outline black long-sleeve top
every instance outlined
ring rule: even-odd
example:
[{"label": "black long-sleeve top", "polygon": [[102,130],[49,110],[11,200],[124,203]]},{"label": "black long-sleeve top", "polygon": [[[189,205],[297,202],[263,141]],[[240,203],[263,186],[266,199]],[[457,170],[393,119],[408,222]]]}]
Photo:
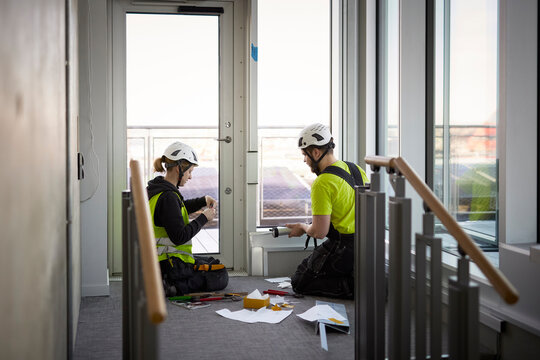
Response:
[{"label": "black long-sleeve top", "polygon": [[148,182],[147,191],[149,199],[161,192],[162,193],[156,204],[153,221],[156,226],[164,227],[171,241],[176,245],[181,245],[192,239],[208,221],[205,215],[201,214],[185,226],[181,211],[182,202],[183,202],[189,214],[199,210],[206,205],[206,201],[205,197],[184,200],[177,187],[165,180],[163,176],[158,176]]}]

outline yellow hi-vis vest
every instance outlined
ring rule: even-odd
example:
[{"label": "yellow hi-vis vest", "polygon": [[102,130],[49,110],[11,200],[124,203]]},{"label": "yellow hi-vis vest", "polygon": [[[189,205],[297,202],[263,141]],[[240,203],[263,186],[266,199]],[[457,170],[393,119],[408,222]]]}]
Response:
[{"label": "yellow hi-vis vest", "polygon": [[[149,201],[150,208],[156,242],[158,257],[158,261],[166,260],[171,257],[177,257],[184,262],[194,264],[195,262],[192,253],[192,241],[190,240],[184,244],[180,245],[175,245],[170,239],[164,227],[160,227],[155,225],[154,217],[155,209],[158,200],[162,193],[162,192],[153,196]],[[181,200],[182,207],[181,208],[182,217],[185,225],[189,224],[189,219],[187,209]]]}]

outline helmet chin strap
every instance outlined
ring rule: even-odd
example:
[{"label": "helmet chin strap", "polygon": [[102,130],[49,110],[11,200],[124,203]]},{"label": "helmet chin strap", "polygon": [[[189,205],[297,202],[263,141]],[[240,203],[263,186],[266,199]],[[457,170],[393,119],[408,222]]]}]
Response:
[{"label": "helmet chin strap", "polygon": [[178,164],[179,176],[177,184],[177,187],[180,187],[180,184],[183,177],[186,171],[187,172],[191,166],[193,166],[193,164],[189,164],[185,171],[182,170],[179,162]]},{"label": "helmet chin strap", "polygon": [[318,160],[315,160],[312,155],[308,152],[307,151],[305,152],[306,154],[310,159],[312,163],[310,167],[311,167],[312,170],[317,176],[320,175],[319,163],[329,151],[330,147],[327,147],[324,152],[319,158]]},{"label": "helmet chin strap", "polygon": [[176,187],[180,187],[181,180],[183,176],[184,173],[183,172],[181,168],[180,164],[177,165],[179,171],[179,175]]}]

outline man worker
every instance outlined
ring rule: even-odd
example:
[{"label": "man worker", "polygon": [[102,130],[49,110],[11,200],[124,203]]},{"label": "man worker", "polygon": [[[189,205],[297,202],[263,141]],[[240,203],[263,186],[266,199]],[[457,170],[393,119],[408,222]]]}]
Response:
[{"label": "man worker", "polygon": [[304,161],[317,176],[311,187],[312,224],[297,223],[285,225],[292,230],[288,237],[297,237],[306,234],[315,239],[329,238],[315,249],[311,255],[302,261],[291,279],[293,290],[299,294],[352,298],[354,293],[354,282],[353,278],[354,262],[355,202],[355,194],[354,185],[362,186],[368,182],[365,171],[355,164],[338,160],[334,154],[333,150],[335,146],[332,135],[328,127],[319,123],[315,123],[304,128],[300,133],[298,145],[304,157]]}]

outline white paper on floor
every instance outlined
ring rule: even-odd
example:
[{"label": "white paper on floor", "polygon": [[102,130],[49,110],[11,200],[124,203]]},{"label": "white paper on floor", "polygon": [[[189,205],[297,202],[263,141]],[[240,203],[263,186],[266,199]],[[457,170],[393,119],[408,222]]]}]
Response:
[{"label": "white paper on floor", "polygon": [[286,282],[280,282],[277,286],[280,288],[291,288],[292,286],[290,282],[284,281]]},{"label": "white paper on floor", "polygon": [[321,319],[328,319],[333,318],[337,320],[342,321],[346,319],[328,305],[316,305],[311,308],[305,312],[301,314],[296,315],[308,321],[313,321]]},{"label": "white paper on floor", "polygon": [[232,312],[227,309],[222,309],[215,312],[220,315],[227,318],[248,323],[252,323],[261,322],[275,324],[280,322],[290,315],[292,312],[292,310],[288,311],[287,310],[275,311],[265,308],[260,309],[255,311],[244,309],[237,311]]},{"label": "white paper on floor", "polygon": [[270,300],[270,304],[274,305],[277,304],[281,304],[285,302],[285,298],[281,296],[277,295],[279,296],[271,297]]},{"label": "white paper on floor", "polygon": [[285,281],[289,282],[292,280],[288,277],[277,277],[279,278],[274,278],[264,279],[267,281],[274,283],[278,283],[285,282]]}]

